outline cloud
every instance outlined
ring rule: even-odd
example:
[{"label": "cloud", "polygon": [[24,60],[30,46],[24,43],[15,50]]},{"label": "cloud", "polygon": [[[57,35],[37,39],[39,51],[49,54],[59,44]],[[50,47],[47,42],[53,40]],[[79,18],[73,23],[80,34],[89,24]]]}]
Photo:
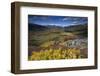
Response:
[{"label": "cloud", "polygon": [[76,24],[78,23],[78,21],[74,21],[71,23]]},{"label": "cloud", "polygon": [[48,19],[48,16],[43,16],[39,15],[41,16],[36,15],[36,17],[34,14],[33,16],[29,16],[29,18],[34,19],[39,19],[43,20]]},{"label": "cloud", "polygon": [[44,20],[49,18],[47,17],[49,16],[41,16],[40,18]]},{"label": "cloud", "polygon": [[60,26],[62,24],[51,23],[51,24],[48,25],[55,25]]},{"label": "cloud", "polygon": [[65,20],[71,21],[75,21],[79,20],[79,18],[73,17],[67,17],[63,18],[63,21],[67,21]]},{"label": "cloud", "polygon": [[70,18],[66,17],[62,19],[63,21],[70,20],[68,19]]}]

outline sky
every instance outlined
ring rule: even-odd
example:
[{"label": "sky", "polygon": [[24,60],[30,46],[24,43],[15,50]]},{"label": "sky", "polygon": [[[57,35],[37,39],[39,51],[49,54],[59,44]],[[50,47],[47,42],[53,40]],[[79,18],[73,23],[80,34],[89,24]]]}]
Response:
[{"label": "sky", "polygon": [[65,27],[63,26],[68,26],[80,24],[84,24],[88,22],[88,18],[86,17],[80,17],[66,16],[52,16],[38,15],[28,15],[28,23],[35,24],[37,24],[46,26],[51,25],[60,26]]}]

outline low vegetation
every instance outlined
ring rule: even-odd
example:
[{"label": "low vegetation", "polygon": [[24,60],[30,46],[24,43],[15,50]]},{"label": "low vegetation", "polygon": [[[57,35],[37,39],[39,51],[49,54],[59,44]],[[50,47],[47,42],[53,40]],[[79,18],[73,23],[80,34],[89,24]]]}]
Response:
[{"label": "low vegetation", "polygon": [[63,50],[60,48],[58,49],[49,49],[38,51],[40,52],[33,51],[31,56],[29,56],[29,60],[50,60],[57,59],[55,60],[60,59],[76,59],[81,58],[80,54],[80,50],[78,49],[72,48],[74,49],[69,49]]},{"label": "low vegetation", "polygon": [[87,43],[88,45],[87,36],[87,27],[86,25],[82,25],[73,27],[68,27],[64,28],[62,27],[58,27],[56,26],[55,28],[48,26],[50,27],[41,26],[37,25],[33,27],[33,25],[32,25],[29,31],[28,38],[29,36],[28,41],[28,52],[29,50],[28,60],[51,60],[66,59],[74,59],[87,58],[88,53],[87,50]]}]

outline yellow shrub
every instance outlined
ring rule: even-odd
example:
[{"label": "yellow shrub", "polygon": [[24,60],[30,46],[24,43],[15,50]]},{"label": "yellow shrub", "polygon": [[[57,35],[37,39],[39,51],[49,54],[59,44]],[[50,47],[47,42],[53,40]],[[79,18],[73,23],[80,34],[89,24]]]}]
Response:
[{"label": "yellow shrub", "polygon": [[42,50],[38,52],[33,51],[31,57],[30,55],[29,60],[48,60],[61,59],[76,59],[80,58],[80,50],[78,49],[73,48],[64,50],[60,49],[62,48],[55,49],[49,48],[51,49],[46,50],[48,49],[44,50]]}]

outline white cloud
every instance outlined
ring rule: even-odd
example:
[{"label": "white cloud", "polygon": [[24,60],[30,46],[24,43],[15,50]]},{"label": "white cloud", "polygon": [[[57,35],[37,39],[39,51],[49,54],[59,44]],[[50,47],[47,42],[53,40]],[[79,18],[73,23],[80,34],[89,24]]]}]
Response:
[{"label": "white cloud", "polygon": [[75,21],[71,23],[76,24],[79,23],[77,22],[79,21]]},{"label": "white cloud", "polygon": [[69,18],[65,18],[67,17],[63,18],[63,21],[68,20],[69,20]]},{"label": "white cloud", "polygon": [[54,23],[50,24],[51,25],[58,25],[58,26],[62,24],[52,24]]}]

